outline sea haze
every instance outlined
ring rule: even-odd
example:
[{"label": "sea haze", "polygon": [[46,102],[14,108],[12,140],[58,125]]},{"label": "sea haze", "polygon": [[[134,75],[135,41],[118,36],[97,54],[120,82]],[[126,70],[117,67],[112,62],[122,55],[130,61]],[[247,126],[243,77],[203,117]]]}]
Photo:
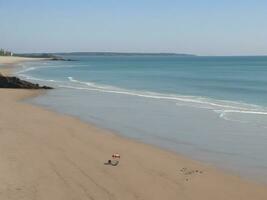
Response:
[{"label": "sea haze", "polygon": [[47,61],[35,63],[24,63],[22,67],[17,73],[22,78],[56,87],[45,95],[33,98],[30,102],[48,107],[60,112],[73,115],[98,126],[106,128],[124,136],[136,139],[189,156],[195,159],[211,163],[221,168],[234,171],[248,177],[267,182],[267,57],[207,57],[172,55],[68,55],[64,54],[66,58],[76,60],[72,62],[56,61]]}]

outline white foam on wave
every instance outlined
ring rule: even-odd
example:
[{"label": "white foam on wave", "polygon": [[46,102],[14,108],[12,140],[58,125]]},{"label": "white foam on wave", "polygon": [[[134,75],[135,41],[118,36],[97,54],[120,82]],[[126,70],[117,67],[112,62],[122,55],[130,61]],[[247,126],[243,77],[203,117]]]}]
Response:
[{"label": "white foam on wave", "polygon": [[21,74],[20,73],[19,77],[23,78],[23,79],[35,81],[48,82],[60,83],[63,81],[59,81],[51,79],[42,79],[33,77],[29,75]]},{"label": "white foam on wave", "polygon": [[72,77],[68,77],[69,82],[65,81],[49,80],[36,78],[28,75],[26,73],[37,69],[46,68],[60,68],[73,67],[72,65],[68,66],[52,66],[48,65],[35,67],[27,67],[23,65],[21,70],[16,73],[22,77],[30,80],[39,81],[46,81],[51,82],[58,83],[58,87],[71,88],[71,89],[88,90],[102,92],[118,94],[128,95],[141,97],[146,98],[158,99],[172,101],[176,101],[176,106],[188,106],[207,109],[211,110],[219,114],[220,117],[226,120],[230,120],[227,116],[227,114],[232,113],[248,114],[261,115],[267,115],[267,109],[263,107],[255,105],[238,102],[222,100],[218,100],[204,97],[192,96],[181,95],[171,94],[164,94],[155,92],[130,90],[113,86],[107,85],[97,84],[93,82],[88,82],[77,80]]},{"label": "white foam on wave", "polygon": [[22,68],[23,69],[15,73],[18,74],[22,74],[26,72],[32,71],[36,69],[36,67],[25,67],[23,64]]},{"label": "white foam on wave", "polygon": [[72,77],[68,77],[69,81],[78,85],[60,85],[60,87],[65,87],[74,89],[87,90],[104,92],[109,93],[122,94],[126,95],[137,96],[147,98],[160,99],[172,101],[177,101],[176,104],[178,106],[189,106],[193,107],[209,109],[219,114],[220,117],[226,120],[231,120],[227,116],[228,113],[252,114],[257,115],[267,115],[267,109],[263,107],[256,105],[224,100],[218,100],[209,98],[193,96],[188,96],[169,94],[155,93],[157,92],[141,91],[129,90],[112,86],[106,85],[102,85],[90,82],[85,82],[77,80]]},{"label": "white foam on wave", "polygon": [[71,68],[76,66],[72,65],[64,65],[60,66],[48,65],[50,63],[45,62],[41,63],[41,66],[39,62],[39,66],[30,67],[28,66],[22,65],[22,69],[16,72],[15,74],[21,75],[25,75],[24,73],[40,69],[49,68]]},{"label": "white foam on wave", "polygon": [[237,113],[250,114],[265,115],[267,115],[267,112],[260,111],[246,110],[224,110],[220,112],[224,114],[229,113]]},{"label": "white foam on wave", "polygon": [[[47,65],[50,63],[44,62],[40,63],[42,64],[40,67],[40,64],[37,68],[36,66],[32,67],[26,66],[22,64],[18,64],[22,67],[21,68],[19,71],[15,72],[15,74],[24,79],[35,81],[50,82],[58,83],[62,83],[63,81],[56,80],[50,79],[43,79],[34,77],[27,74],[27,72],[28,72],[40,69],[47,68],[68,68],[73,67],[72,65],[66,66],[67,65],[61,66],[55,66]],[[44,65],[46,66],[43,66]]]},{"label": "white foam on wave", "polygon": [[79,81],[75,79],[72,77],[68,77],[68,79],[70,82],[77,83],[79,84],[88,86],[93,88],[105,90],[109,90],[124,91],[122,90],[126,91],[125,90],[121,88],[108,85],[102,85],[91,82],[87,82]]}]

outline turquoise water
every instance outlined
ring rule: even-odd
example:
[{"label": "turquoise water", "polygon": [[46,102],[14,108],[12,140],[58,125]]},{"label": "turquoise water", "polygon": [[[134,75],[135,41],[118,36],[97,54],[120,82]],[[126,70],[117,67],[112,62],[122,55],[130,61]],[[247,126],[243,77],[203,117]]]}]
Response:
[{"label": "turquoise water", "polygon": [[84,56],[77,56],[73,57],[79,61],[67,63],[65,62],[59,63],[47,63],[47,65],[52,67],[56,64],[57,68],[46,68],[46,67],[28,72],[29,75],[43,79],[50,79],[66,81],[70,77],[83,83],[82,86],[87,86],[91,84],[106,86],[114,86],[120,88],[141,91],[147,91],[168,94],[188,95],[195,96],[206,97],[224,100],[230,100],[243,102],[262,105],[267,105],[267,57],[186,57],[164,56]]},{"label": "turquoise water", "polygon": [[56,90],[49,91],[46,95],[37,97],[31,100],[32,103],[42,105],[60,112],[73,115],[101,127],[107,128],[119,134],[129,137],[183,154],[202,161],[208,162],[224,169],[229,169],[246,176],[253,177],[263,181],[267,180],[267,57],[189,57],[167,56],[75,56],[70,58],[77,60],[72,62],[54,61],[48,61],[36,63],[25,63],[17,74],[23,78],[56,87]]}]

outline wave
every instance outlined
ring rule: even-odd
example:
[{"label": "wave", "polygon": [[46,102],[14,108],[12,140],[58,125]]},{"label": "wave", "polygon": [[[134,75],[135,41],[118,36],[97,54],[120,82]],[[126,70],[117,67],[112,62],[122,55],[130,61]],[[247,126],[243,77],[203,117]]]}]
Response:
[{"label": "wave", "polygon": [[227,113],[253,114],[258,115],[267,115],[267,109],[261,106],[239,102],[230,101],[224,100],[218,100],[210,98],[194,96],[189,96],[170,94],[165,94],[147,91],[143,91],[129,90],[117,87],[106,85],[102,85],[91,82],[86,82],[77,80],[72,77],[68,77],[69,81],[78,85],[60,85],[59,87],[71,88],[72,89],[87,90],[104,92],[108,93],[121,94],[142,97],[147,98],[160,99],[172,101],[175,101],[177,106],[185,105],[193,107],[209,109],[215,111],[213,112],[219,113],[221,118],[228,119],[226,116]]},{"label": "wave", "polygon": [[83,85],[84,85],[97,89],[109,90],[124,91],[129,91],[131,90],[126,90],[122,88],[117,87],[108,85],[102,85],[91,82],[86,82],[77,80],[72,77],[68,77],[68,79],[70,82],[77,83]]},{"label": "wave", "polygon": [[36,69],[36,67],[25,67],[23,64],[22,66],[22,70],[19,71],[14,74],[22,74],[27,72],[32,71]]},{"label": "wave", "polygon": [[36,78],[31,76],[27,74],[27,72],[43,68],[58,68],[75,67],[73,66],[52,66],[46,65],[44,66],[32,67],[28,67],[22,66],[23,69],[15,73],[22,77],[30,80],[46,82],[52,82],[56,84],[56,87],[75,89],[84,90],[88,90],[101,92],[118,94],[136,96],[146,98],[157,99],[161,100],[174,101],[177,106],[187,106],[208,109],[218,113],[220,117],[224,119],[229,120],[229,119],[226,115],[230,113],[250,114],[259,115],[267,115],[267,109],[261,106],[239,102],[230,101],[224,100],[219,100],[211,98],[196,96],[191,96],[172,94],[166,94],[148,91],[132,90],[122,88],[109,85],[105,85],[99,84],[92,82],[87,82],[78,80],[71,77],[67,77],[67,81],[51,80]]},{"label": "wave", "polygon": [[55,80],[51,79],[42,79],[33,77],[28,75],[22,74],[21,74],[18,76],[24,79],[35,81],[47,82],[62,83],[62,81]]},{"label": "wave", "polygon": [[21,69],[14,73],[20,75],[25,75],[26,72],[28,72],[41,69],[50,68],[72,68],[76,66],[72,65],[68,65],[56,66],[47,65],[50,63],[45,62],[39,63],[37,64],[39,64],[38,67],[34,66],[35,67],[31,67],[23,65],[20,64],[22,69]]}]

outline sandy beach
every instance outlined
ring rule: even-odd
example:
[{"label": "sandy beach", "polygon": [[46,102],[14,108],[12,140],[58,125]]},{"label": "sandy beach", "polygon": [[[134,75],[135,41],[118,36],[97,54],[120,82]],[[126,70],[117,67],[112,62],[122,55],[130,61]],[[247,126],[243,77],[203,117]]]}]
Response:
[{"label": "sandy beach", "polygon": [[[152,146],[118,136],[110,132],[82,122],[75,118],[63,115],[23,102],[22,100],[41,93],[40,91],[32,91],[12,89],[1,89],[0,96],[0,199],[20,200],[43,199],[55,200],[118,199],[130,199],[160,200],[164,199],[199,200],[267,200],[267,186],[265,185],[246,180],[241,177],[226,173],[204,164],[186,158],[171,152],[165,151]],[[5,64],[0,69],[1,73],[6,74],[10,73],[10,66],[21,61],[30,61],[31,59],[0,57],[0,64]],[[115,167],[103,164],[110,159],[113,153],[119,153],[121,157],[119,165]]]},{"label": "sandy beach", "polygon": [[47,60],[47,58],[31,58],[21,57],[11,56],[13,57],[7,56],[0,56],[0,65],[2,65],[0,73],[4,74],[2,75],[6,75],[10,74],[10,73],[13,68],[15,64],[23,62],[38,61],[43,60]]}]

